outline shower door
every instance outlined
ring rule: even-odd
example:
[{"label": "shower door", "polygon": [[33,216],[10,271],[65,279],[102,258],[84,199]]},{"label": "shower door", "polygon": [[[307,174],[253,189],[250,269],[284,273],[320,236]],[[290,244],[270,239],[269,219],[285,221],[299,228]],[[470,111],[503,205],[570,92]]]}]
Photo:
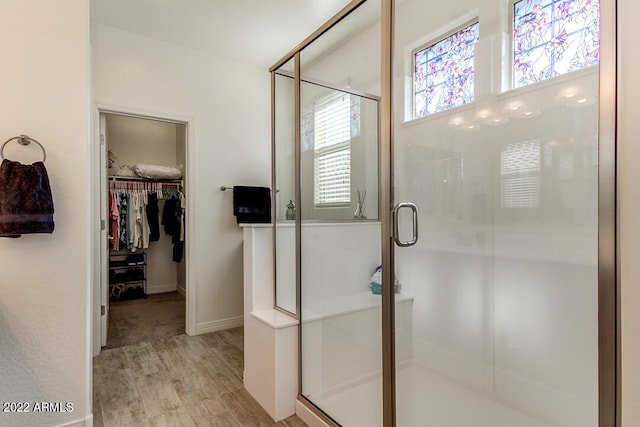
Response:
[{"label": "shower door", "polygon": [[395,310],[395,417],[397,426],[479,427],[552,426],[598,427],[598,162],[599,4],[595,1],[575,0],[458,1],[435,3],[424,0],[397,1],[395,11],[394,70],[393,186],[395,202],[410,202],[414,205],[396,205],[395,275],[400,286],[395,297],[411,301],[411,309]]}]

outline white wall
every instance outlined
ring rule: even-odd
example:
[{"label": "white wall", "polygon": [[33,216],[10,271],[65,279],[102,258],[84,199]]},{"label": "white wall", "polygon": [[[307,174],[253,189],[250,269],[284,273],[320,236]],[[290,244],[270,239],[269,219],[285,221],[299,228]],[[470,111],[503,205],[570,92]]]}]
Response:
[{"label": "white wall", "polygon": [[[89,5],[87,0],[26,0],[22,1],[0,0],[0,51],[4,66],[0,68],[0,91],[4,100],[0,105],[0,140],[24,133],[40,141],[47,150],[47,167],[54,197],[56,227],[53,235],[30,235],[17,239],[0,239],[0,400],[6,402],[60,401],[73,403],[73,413],[0,414],[0,425],[23,426],[57,425],[72,421],[82,421],[91,411],[89,332],[90,328],[89,305],[89,203],[90,183],[88,146],[89,136],[90,62],[89,55]],[[4,153],[11,159],[31,162],[39,156],[12,144]]]},{"label": "white wall", "polygon": [[137,163],[142,163],[176,167],[177,148],[176,135],[178,125],[174,123],[110,114],[106,114],[107,136],[107,148],[116,155],[115,168],[109,171],[109,175],[118,173],[117,167],[126,166],[132,166]]},{"label": "white wall", "polygon": [[637,42],[640,38],[640,29],[637,24],[637,18],[640,14],[640,3],[630,0],[618,0],[619,41],[618,120],[618,160],[619,182],[618,195],[619,199],[620,241],[622,304],[622,414],[623,426],[628,427],[640,425],[640,309],[640,264],[637,257],[640,252],[640,221],[638,215],[640,207],[640,192],[637,184],[640,179],[640,150],[638,150],[638,132],[636,125],[640,112],[637,96],[640,92],[640,81],[637,77],[637,71],[640,67],[640,57],[637,50]]},{"label": "white wall", "polygon": [[94,25],[92,31],[94,100],[97,105],[106,105],[125,110],[143,111],[156,116],[175,115],[188,118],[191,147],[187,147],[188,157],[196,162],[187,166],[194,172],[193,182],[189,182],[190,225],[194,233],[194,252],[189,254],[196,267],[188,285],[197,295],[197,332],[203,332],[224,325],[242,323],[242,234],[232,214],[232,193],[219,191],[220,185],[270,185],[270,171],[269,76],[267,70],[256,69],[234,62],[202,54],[191,50],[101,25]]}]

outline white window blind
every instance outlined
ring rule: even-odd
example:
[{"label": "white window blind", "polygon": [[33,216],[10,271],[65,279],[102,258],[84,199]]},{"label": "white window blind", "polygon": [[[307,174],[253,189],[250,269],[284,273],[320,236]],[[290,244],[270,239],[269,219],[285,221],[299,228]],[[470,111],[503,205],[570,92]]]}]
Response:
[{"label": "white window blind", "polygon": [[345,204],[350,203],[351,183],[351,152],[350,148],[351,132],[351,96],[347,94],[337,94],[326,98],[316,104],[314,114],[314,148],[315,152],[314,171],[314,200],[316,205]]},{"label": "white window blind", "polygon": [[539,141],[535,140],[508,144],[501,154],[502,196],[502,208],[537,208],[539,205],[540,191],[540,172],[541,160],[540,145]]}]

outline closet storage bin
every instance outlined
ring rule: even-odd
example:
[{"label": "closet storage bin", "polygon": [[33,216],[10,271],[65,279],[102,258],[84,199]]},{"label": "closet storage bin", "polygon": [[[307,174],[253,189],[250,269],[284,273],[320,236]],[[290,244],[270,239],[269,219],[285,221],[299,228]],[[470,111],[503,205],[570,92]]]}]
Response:
[{"label": "closet storage bin", "polygon": [[128,300],[146,297],[146,293],[147,261],[146,252],[133,252],[122,251],[120,252],[111,252],[109,255],[109,298],[110,302]]}]

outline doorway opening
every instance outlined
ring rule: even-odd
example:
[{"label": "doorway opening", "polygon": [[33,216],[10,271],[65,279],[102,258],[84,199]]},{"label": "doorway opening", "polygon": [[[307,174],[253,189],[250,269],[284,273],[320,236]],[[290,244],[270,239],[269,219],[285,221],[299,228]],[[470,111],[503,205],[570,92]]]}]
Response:
[{"label": "doorway opening", "polygon": [[99,111],[100,148],[100,213],[101,221],[100,248],[100,348],[113,348],[185,333],[186,327],[187,266],[186,227],[188,189],[185,178],[187,169],[187,122],[147,117],[115,112]]}]

